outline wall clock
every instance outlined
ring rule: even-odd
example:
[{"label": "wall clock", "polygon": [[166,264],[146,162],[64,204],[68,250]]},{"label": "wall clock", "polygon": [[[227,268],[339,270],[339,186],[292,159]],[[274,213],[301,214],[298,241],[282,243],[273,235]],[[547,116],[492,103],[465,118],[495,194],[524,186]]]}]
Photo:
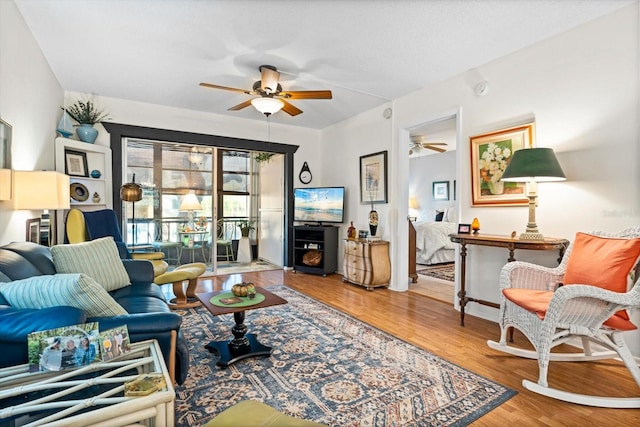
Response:
[{"label": "wall clock", "polygon": [[303,164],[303,165],[299,174],[299,178],[300,182],[304,184],[308,184],[310,183],[312,179],[312,175],[310,171],[309,167],[306,161]]}]

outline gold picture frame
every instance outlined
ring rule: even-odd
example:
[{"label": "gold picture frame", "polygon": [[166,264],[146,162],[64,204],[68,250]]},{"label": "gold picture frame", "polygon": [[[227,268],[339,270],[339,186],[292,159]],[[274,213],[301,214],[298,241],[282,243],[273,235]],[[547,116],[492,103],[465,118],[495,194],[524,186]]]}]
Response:
[{"label": "gold picture frame", "polygon": [[514,152],[520,149],[533,146],[535,125],[531,122],[526,124],[483,134],[470,137],[472,202],[472,206],[526,206],[528,202],[523,183],[504,182],[500,179]]}]

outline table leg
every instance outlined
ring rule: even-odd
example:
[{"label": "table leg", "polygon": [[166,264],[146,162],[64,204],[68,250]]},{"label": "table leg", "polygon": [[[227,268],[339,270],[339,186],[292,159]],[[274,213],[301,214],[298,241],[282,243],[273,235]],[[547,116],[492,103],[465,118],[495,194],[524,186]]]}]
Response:
[{"label": "table leg", "polygon": [[466,296],[466,255],[467,253],[466,244],[462,243],[460,253],[460,275],[461,273],[460,282],[460,289],[458,293],[460,309],[460,322],[461,326],[464,326],[465,306],[468,300]]},{"label": "table leg", "polygon": [[235,324],[232,329],[233,339],[229,341],[213,341],[205,346],[208,351],[218,356],[219,360],[216,362],[217,366],[226,367],[240,360],[251,357],[265,357],[271,356],[272,348],[264,345],[259,342],[255,334],[247,334],[247,328],[244,324],[245,315],[245,311],[234,312],[234,318]]}]

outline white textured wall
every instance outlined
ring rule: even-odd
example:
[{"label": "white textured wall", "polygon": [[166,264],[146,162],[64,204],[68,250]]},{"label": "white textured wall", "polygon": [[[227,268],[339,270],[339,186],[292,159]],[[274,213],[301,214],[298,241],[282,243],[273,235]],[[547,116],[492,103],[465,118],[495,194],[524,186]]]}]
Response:
[{"label": "white textured wall", "polygon": [[[63,91],[15,5],[12,1],[0,1],[0,117],[12,126],[12,168],[19,170],[54,170],[54,147],[55,129],[61,114],[60,108],[63,97]],[[26,219],[40,216],[41,211],[12,211],[11,201],[0,201],[0,244],[25,240]]]}]

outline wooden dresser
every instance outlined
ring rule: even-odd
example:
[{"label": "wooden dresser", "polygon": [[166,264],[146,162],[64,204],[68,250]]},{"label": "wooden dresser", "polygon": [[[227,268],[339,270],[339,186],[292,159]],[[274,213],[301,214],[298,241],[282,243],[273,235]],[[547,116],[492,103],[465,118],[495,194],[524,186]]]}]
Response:
[{"label": "wooden dresser", "polygon": [[357,240],[345,240],[343,266],[343,281],[365,286],[367,290],[372,290],[377,287],[388,287],[391,276],[391,268],[389,254],[389,242],[385,241],[370,241]]}]

